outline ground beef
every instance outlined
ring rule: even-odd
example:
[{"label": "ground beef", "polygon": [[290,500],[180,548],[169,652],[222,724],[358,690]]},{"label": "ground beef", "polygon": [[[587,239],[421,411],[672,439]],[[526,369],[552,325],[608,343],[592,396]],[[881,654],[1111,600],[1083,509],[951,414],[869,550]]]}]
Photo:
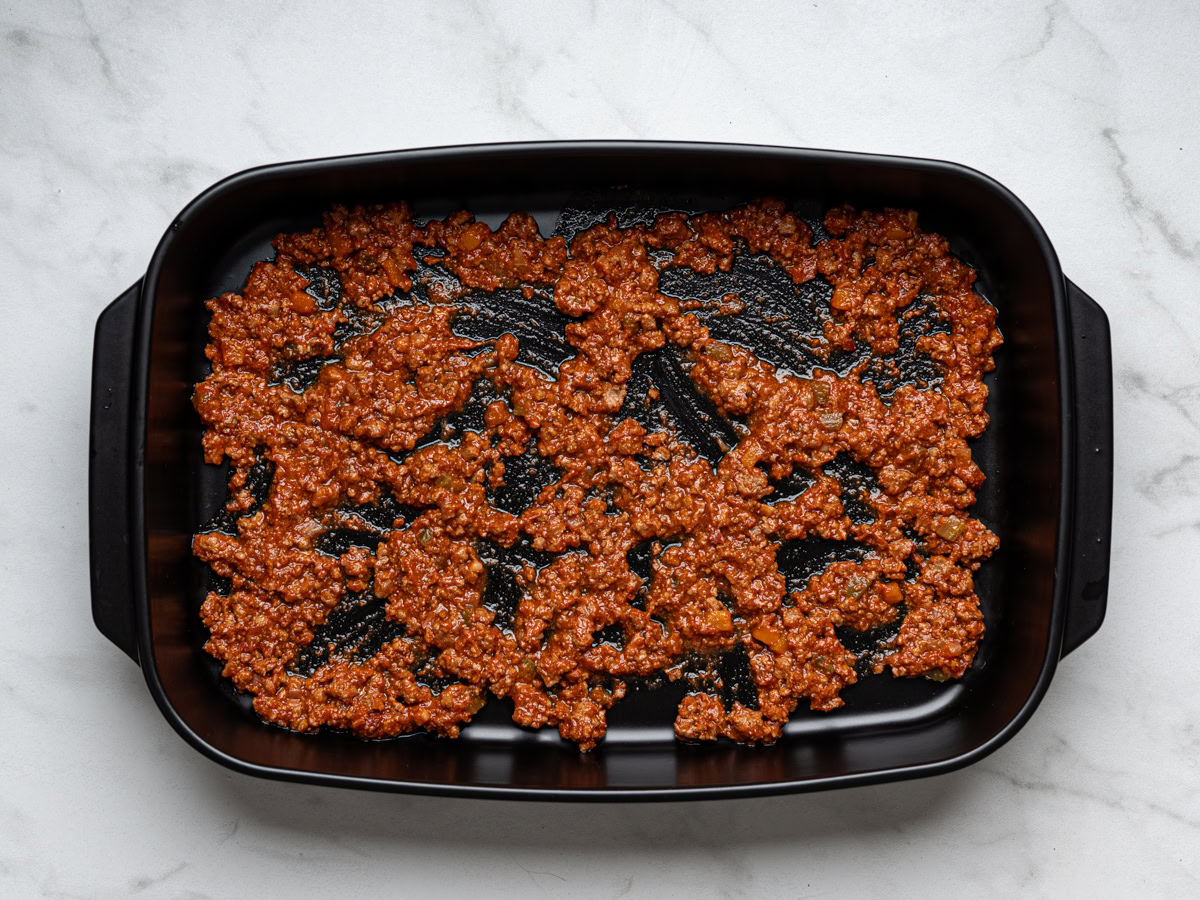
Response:
[{"label": "ground beef", "polygon": [[[814,245],[812,228],[778,200],[767,199],[723,212],[661,215],[650,224],[621,228],[612,217],[574,236],[543,238],[531,217],[515,212],[494,232],[466,211],[420,226],[403,204],[333,209],[313,232],[277,236],[275,260],[257,263],[242,290],[208,300],[211,373],[195,387],[206,461],[232,463],[226,527],[196,534],[193,550],[230,588],[208,594],[201,611],[211,653],[265,721],[302,731],[328,726],[375,739],[419,729],[454,737],[492,695],[511,699],[520,726],[551,726],[586,750],[604,738],[607,711],[638,677],[684,678],[689,662],[738,650],[748,661],[757,709],[701,683],[680,704],[675,733],[685,740],[773,741],[799,703],[831,711],[861,670],[835,629],[867,630],[902,620],[869,662],[874,671],[944,680],[963,676],[985,632],[971,573],[997,548],[998,538],[968,513],[983,478],[967,443],[987,427],[985,374],[1001,341],[993,308],[973,290],[974,273],[906,210],[830,209],[822,223],[830,237]],[[743,253],[768,259],[798,286],[823,277],[833,292],[808,349],[821,361],[864,347],[876,363],[896,355],[906,318],[932,307],[946,327],[923,334],[914,347],[935,364],[940,384],[901,384],[884,399],[865,359],[840,375],[831,362],[803,374],[773,367],[740,344],[714,339],[697,305],[659,292],[660,272],[727,273]],[[709,460],[664,417],[658,424],[623,414],[635,361],[664,347],[676,354],[692,385],[730,426]],[[522,341],[510,332],[488,342],[461,337],[453,327],[464,297],[513,289],[569,318],[562,336],[575,353],[552,373],[518,360]],[[381,604],[394,631],[382,645],[362,654],[333,646],[316,670],[300,675],[296,663],[335,608],[365,599]],[[810,538],[854,543],[859,556],[834,560],[791,587],[777,559],[786,543]],[[488,500],[533,457],[553,475],[527,507],[505,511]],[[492,392],[478,427],[455,431],[446,423],[483,384]],[[503,576],[520,597],[504,617],[487,599],[490,581]],[[871,476],[855,494],[835,470],[846,459]],[[490,546],[526,556],[502,572],[484,560]],[[272,473],[265,498],[254,496],[252,471],[266,464]],[[413,279],[424,267],[444,272],[418,297]],[[720,298],[720,315],[740,314],[747,298]],[[804,488],[787,497],[779,486],[800,473]],[[630,568],[636,551],[650,560],[642,575]]]}]

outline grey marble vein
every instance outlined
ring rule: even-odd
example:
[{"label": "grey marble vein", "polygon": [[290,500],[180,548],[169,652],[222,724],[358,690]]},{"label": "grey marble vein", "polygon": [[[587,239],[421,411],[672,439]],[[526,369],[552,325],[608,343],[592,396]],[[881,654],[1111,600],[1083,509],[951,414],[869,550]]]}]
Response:
[{"label": "grey marble vein", "polygon": [[1149,224],[1172,252],[1185,260],[1194,261],[1200,251],[1200,240],[1189,240],[1172,225],[1164,212],[1152,206],[1140,193],[1128,172],[1129,161],[1118,140],[1119,133],[1116,128],[1106,127],[1100,132],[1116,158],[1115,171],[1121,183],[1123,202],[1130,214],[1138,221],[1139,225]]}]

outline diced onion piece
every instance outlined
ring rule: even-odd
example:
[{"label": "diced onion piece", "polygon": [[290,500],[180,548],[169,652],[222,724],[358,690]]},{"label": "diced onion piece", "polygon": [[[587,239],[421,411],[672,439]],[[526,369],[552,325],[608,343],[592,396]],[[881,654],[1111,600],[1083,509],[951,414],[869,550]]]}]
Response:
[{"label": "diced onion piece", "polygon": [[706,345],[704,351],[707,356],[717,362],[729,362],[732,358],[732,350],[725,344],[717,342],[713,342]]},{"label": "diced onion piece", "polygon": [[847,595],[852,598],[856,599],[862,596],[870,586],[873,580],[863,575],[857,574],[848,579],[846,590]]},{"label": "diced onion piece", "polygon": [[937,527],[936,534],[945,540],[950,541],[956,540],[963,534],[966,529],[966,524],[957,517],[951,516],[946,519],[942,524]]},{"label": "diced onion piece", "polygon": [[459,477],[443,473],[437,476],[435,483],[438,488],[451,491],[453,493],[461,493],[466,487],[465,482]]}]

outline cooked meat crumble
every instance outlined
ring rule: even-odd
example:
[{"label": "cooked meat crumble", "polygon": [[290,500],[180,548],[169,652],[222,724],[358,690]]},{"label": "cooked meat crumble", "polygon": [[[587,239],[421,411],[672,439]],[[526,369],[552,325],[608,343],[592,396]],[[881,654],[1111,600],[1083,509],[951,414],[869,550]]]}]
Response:
[{"label": "cooked meat crumble", "polygon": [[[196,534],[193,551],[232,587],[208,594],[202,608],[209,650],[266,721],[303,732],[327,726],[375,739],[419,729],[454,737],[492,695],[511,699],[520,726],[553,726],[585,750],[604,738],[607,712],[637,679],[687,677],[696,660],[743,652],[758,702],[726,701],[710,672],[680,704],[674,731],[686,740],[774,741],[799,702],[824,711],[842,706],[841,690],[869,671],[947,680],[968,670],[985,629],[971,577],[999,540],[969,512],[984,477],[966,444],[988,425],[984,379],[1000,340],[994,309],[973,289],[974,273],[909,211],[833,208],[824,217],[825,240],[780,201],[767,199],[722,212],[661,214],[649,224],[620,227],[612,216],[568,239],[542,236],[533,218],[516,212],[495,231],[466,212],[419,225],[404,204],[332,209],[312,232],[277,236],[275,259],[255,264],[242,291],[208,300],[211,373],[195,387],[207,462],[231,461],[228,527]],[[705,316],[749,316],[755,297],[725,295],[706,305],[660,291],[660,275],[679,269],[705,276],[730,272],[742,256],[767,261],[798,287],[823,278],[832,291],[806,348],[819,363],[802,373],[770,364],[737,342],[715,339]],[[476,341],[455,329],[471,298],[503,292],[559,318],[567,358],[554,368],[525,362],[517,333]],[[696,447],[669,419],[626,414],[634,405],[654,406],[672,386],[651,381],[639,397],[629,396],[638,358],[669,353],[681,377],[711,410],[712,452]],[[380,647],[329,648],[309,672],[297,665],[335,609],[377,603],[394,629]],[[885,385],[907,321],[927,307],[947,326],[919,335],[912,349],[932,361],[938,382]],[[862,552],[833,561],[790,588],[779,555],[806,538],[848,543]],[[865,668],[840,640],[836,629],[866,630],[894,624]],[[495,497],[536,470],[544,483],[522,507],[503,506]],[[451,428],[450,419],[485,388],[487,398],[474,428]],[[252,469],[272,471],[265,499],[254,491]],[[866,473],[861,489],[852,491],[843,461]],[[516,598],[507,612],[488,599],[503,587]],[[833,361],[857,350],[870,351],[847,369]]]}]

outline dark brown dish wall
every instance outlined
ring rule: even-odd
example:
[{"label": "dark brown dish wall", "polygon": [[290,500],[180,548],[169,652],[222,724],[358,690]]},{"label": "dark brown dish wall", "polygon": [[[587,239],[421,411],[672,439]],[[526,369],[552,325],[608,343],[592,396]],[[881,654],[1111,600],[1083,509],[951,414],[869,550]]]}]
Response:
[{"label": "dark brown dish wall", "polygon": [[[110,345],[123,333],[131,369],[128,484],[93,470],[93,578],[97,623],[130,651],[134,634],[151,691],[170,721],[198,748],[229,765],[266,775],[398,790],[557,797],[683,797],[799,790],[925,774],[968,763],[1006,740],[1030,714],[1054,674],[1068,602],[1065,574],[1071,571],[1077,419],[1066,291],[1053,251],[1035,220],[1007,191],[977,173],[945,163],[773,148],[668,144],[538,144],[414,151],[267,167],[233,177],[206,192],[181,214],[154,256],[141,293],[126,294],[100,321],[94,397],[121,372],[102,368],[101,329]],[[607,741],[587,755],[552,735],[532,734],[512,726],[499,700],[455,742],[418,735],[374,744],[334,734],[297,735],[262,724],[224,682],[206,653],[196,611],[204,589],[204,568],[191,557],[190,537],[224,499],[224,473],[200,460],[201,424],[190,403],[192,385],[204,375],[205,298],[241,286],[252,261],[271,256],[270,239],[279,232],[310,226],[333,201],[407,199],[419,214],[442,214],[465,207],[487,222],[521,208],[546,223],[575,198],[617,188],[664,197],[699,198],[717,208],[768,193],[817,207],[847,201],[866,207],[900,206],[918,209],[924,227],[946,235],[955,254],[979,269],[979,290],[997,306],[1004,340],[990,384],[992,425],[973,450],[988,479],[974,511],[1004,542],[976,579],[989,631],[971,671],[956,685],[878,676],[846,690],[847,707],[832,714],[798,712],[781,742],[766,748],[683,745],[671,737],[674,696],[647,694],[612,711]],[[1103,561],[1091,546],[1091,570],[1107,572],[1108,509],[1102,499],[1084,513],[1103,540]],[[1091,367],[1107,364],[1107,332],[1098,337],[1104,314],[1080,293],[1093,326]],[[1103,615],[1103,593],[1090,578],[1092,606],[1072,619],[1081,641]],[[1111,383],[1082,423],[1101,435],[1111,416]],[[131,499],[127,525],[118,513],[107,530],[97,525],[98,505],[114,504],[124,490]],[[93,458],[100,430],[116,427],[116,412],[93,410]],[[134,306],[141,321],[136,341],[126,334]],[[123,461],[101,455],[104,471],[120,469]],[[134,610],[122,606],[122,590],[133,594]],[[1103,465],[1087,477],[1104,481]]]}]

